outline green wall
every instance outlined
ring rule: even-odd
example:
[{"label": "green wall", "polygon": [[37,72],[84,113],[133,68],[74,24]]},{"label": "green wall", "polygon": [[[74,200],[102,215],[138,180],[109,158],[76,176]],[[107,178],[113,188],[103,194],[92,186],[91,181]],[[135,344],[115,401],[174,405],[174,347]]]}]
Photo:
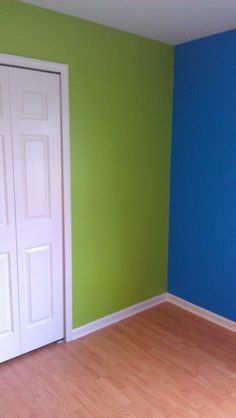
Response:
[{"label": "green wall", "polygon": [[81,325],[166,291],[167,269],[167,243],[168,219],[172,90],[174,50],[171,46],[67,16],[20,3],[14,0],[0,0],[0,52],[65,63],[69,64],[70,77],[72,207],[73,243],[73,279],[74,327]]}]

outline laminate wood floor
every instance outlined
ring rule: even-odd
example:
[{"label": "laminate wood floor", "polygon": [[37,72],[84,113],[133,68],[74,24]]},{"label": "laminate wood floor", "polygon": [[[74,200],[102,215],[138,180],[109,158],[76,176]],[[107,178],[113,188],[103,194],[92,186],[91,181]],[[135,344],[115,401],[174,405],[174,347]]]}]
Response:
[{"label": "laminate wood floor", "polygon": [[199,417],[216,418],[236,417],[236,335],[228,331],[191,314],[169,303],[163,304],[76,341],[66,344],[54,344],[7,362],[0,365],[0,418],[29,417],[52,418],[114,418],[118,417],[143,418],[195,418]]}]

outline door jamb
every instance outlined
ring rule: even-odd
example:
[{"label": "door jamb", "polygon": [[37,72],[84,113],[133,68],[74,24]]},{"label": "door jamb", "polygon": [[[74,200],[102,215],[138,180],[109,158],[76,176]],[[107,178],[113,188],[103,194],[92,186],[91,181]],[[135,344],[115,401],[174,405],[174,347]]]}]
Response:
[{"label": "door jamb", "polygon": [[62,175],[63,195],[62,199],[63,207],[63,233],[64,237],[63,241],[64,261],[64,327],[65,339],[67,342],[72,340],[72,267],[71,214],[71,191],[70,168],[70,137],[69,114],[69,88],[68,65],[64,64],[34,59],[6,54],[0,54],[0,64],[5,65],[57,73],[60,75],[61,100],[61,122],[62,144]]}]

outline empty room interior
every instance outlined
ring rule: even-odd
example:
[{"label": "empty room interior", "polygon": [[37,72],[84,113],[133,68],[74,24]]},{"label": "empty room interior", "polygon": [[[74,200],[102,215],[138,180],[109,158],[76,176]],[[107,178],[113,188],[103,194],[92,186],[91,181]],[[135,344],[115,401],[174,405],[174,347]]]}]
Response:
[{"label": "empty room interior", "polygon": [[236,418],[236,51],[236,0],[0,0],[0,418],[7,418],[224,418]]}]

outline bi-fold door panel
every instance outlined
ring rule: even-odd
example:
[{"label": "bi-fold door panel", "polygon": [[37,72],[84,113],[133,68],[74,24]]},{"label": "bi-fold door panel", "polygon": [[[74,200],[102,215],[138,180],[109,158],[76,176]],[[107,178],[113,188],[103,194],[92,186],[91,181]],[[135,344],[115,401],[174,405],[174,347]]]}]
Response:
[{"label": "bi-fold door panel", "polygon": [[58,74],[53,74],[16,68],[0,67],[0,362],[62,338],[64,334],[63,285],[62,187],[60,112],[60,82]]},{"label": "bi-fold door panel", "polygon": [[63,322],[63,262],[62,239],[62,201],[60,109],[60,82],[59,75],[21,69],[10,68],[9,72],[10,76],[10,96],[12,127],[13,152],[15,187],[17,242],[19,286],[21,329],[21,344],[23,353],[64,337]]},{"label": "bi-fold door panel", "polygon": [[8,69],[0,66],[0,362],[15,356],[21,353],[20,340],[19,315],[18,282],[17,273],[16,243],[15,213],[14,196],[13,173],[11,132],[10,115],[9,85],[8,80]]}]

